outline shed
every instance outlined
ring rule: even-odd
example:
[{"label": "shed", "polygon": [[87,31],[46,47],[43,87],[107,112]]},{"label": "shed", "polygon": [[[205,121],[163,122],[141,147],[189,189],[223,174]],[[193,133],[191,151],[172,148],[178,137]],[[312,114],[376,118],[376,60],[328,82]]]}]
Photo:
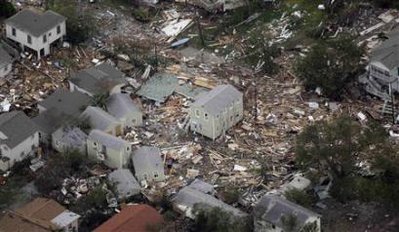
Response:
[{"label": "shed", "polygon": [[134,167],[136,177],[140,182],[145,180],[150,182],[155,181],[162,181],[165,179],[163,162],[159,148],[155,147],[143,146],[134,151],[132,158],[132,162]]},{"label": "shed", "polygon": [[139,184],[129,169],[117,169],[109,174],[108,176],[108,180],[115,185],[117,193],[118,200],[122,200],[138,194],[140,193],[141,189]]},{"label": "shed", "polygon": [[81,114],[81,118],[86,119],[87,117],[87,119],[90,124],[91,129],[97,129],[113,135],[119,135],[123,133],[123,129],[120,121],[102,109],[102,108],[90,106],[86,108],[86,110]]},{"label": "shed", "polygon": [[87,150],[86,145],[87,138],[88,136],[82,131],[79,128],[75,127],[65,127],[59,129],[52,134],[52,145],[53,149],[57,150],[57,151],[62,153],[71,150],[76,150],[80,152],[82,154],[86,154]]},{"label": "shed", "polygon": [[108,112],[113,116],[121,121],[124,127],[133,127],[142,125],[143,119],[143,114],[139,108],[134,104],[132,100],[128,94],[117,93],[110,96],[106,104]]}]

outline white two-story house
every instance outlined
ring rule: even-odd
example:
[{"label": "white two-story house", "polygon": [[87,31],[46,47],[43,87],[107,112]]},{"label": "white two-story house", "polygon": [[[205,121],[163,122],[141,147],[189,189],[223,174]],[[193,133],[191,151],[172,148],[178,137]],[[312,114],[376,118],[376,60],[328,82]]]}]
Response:
[{"label": "white two-story house", "polygon": [[37,128],[35,124],[21,111],[12,111],[14,112],[5,113],[0,115],[0,170],[5,171],[11,168],[15,163],[24,159],[31,155],[35,152],[39,145],[39,133]]},{"label": "white two-story house", "polygon": [[22,10],[13,16],[5,20],[6,34],[7,38],[15,42],[24,50],[28,50],[35,53],[38,59],[51,53],[52,46],[61,43],[66,34],[66,18],[58,13],[52,11],[38,12],[31,10]]}]

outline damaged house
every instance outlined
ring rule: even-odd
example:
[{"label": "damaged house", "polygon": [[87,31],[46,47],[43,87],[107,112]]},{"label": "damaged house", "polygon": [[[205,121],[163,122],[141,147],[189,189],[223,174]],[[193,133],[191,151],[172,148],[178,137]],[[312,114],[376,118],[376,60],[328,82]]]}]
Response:
[{"label": "damaged house", "polygon": [[304,227],[313,229],[309,231],[321,231],[320,222],[321,216],[301,206],[280,197],[275,195],[266,195],[261,198],[259,203],[255,206],[253,210],[254,220],[254,232],[262,232],[266,231],[275,232],[279,232],[284,231],[284,220],[291,220],[287,217],[292,217],[296,220],[294,231],[302,231]]},{"label": "damaged house", "polygon": [[142,125],[143,121],[143,114],[139,108],[134,104],[131,98],[128,94],[117,93],[110,96],[106,104],[107,110],[110,114],[119,120],[124,128],[129,127],[134,127]]},{"label": "damaged house", "polygon": [[111,65],[106,63],[103,63],[98,65],[72,74],[69,80],[70,90],[71,92],[78,91],[86,94],[90,96],[101,95],[107,93],[112,94],[121,92],[121,88],[127,84],[124,73],[121,72],[117,69]]},{"label": "damaged house", "polygon": [[239,0],[176,0],[176,2],[178,2],[187,3],[195,6],[200,7],[210,12],[215,12],[222,11],[222,12],[235,9],[241,7],[245,5],[245,1]]},{"label": "damaged house", "polygon": [[191,105],[190,112],[190,126],[191,130],[214,140],[240,121],[243,119],[243,94],[231,85],[220,85],[210,91],[210,92],[201,94],[195,102]]},{"label": "damaged house", "polygon": [[45,198],[37,198],[18,209],[11,211],[7,211],[4,216],[0,220],[0,231],[20,231],[43,232],[59,231],[66,232],[78,232],[78,221],[81,216],[66,209],[54,200]]},{"label": "damaged house", "polygon": [[14,112],[5,113],[0,115],[0,170],[6,171],[12,167],[16,163],[14,162],[20,161],[34,154],[36,150],[39,145],[39,133],[38,129],[28,116],[27,116],[21,111],[12,111]]},{"label": "damaged house", "polygon": [[129,169],[117,169],[109,174],[108,176],[108,180],[115,186],[116,190],[116,194],[119,201],[121,201],[138,194],[140,194],[141,188],[139,184]]},{"label": "damaged house", "polygon": [[368,68],[368,73],[360,78],[360,82],[364,84],[365,90],[369,93],[378,97],[384,100],[391,100],[390,94],[392,93],[399,92],[399,31],[396,31],[388,35],[388,39],[383,42],[380,46],[374,49],[371,53],[370,58],[370,62]]},{"label": "damaged house", "polygon": [[123,133],[123,129],[122,124],[119,120],[115,118],[107,112],[102,109],[103,108],[90,106],[86,108],[86,110],[82,113],[81,118],[81,120],[86,120],[89,124],[91,129],[95,129],[100,130],[113,135],[119,135]]},{"label": "damaged house", "polygon": [[62,43],[63,39],[66,35],[66,18],[58,13],[52,11],[40,12],[26,9],[19,12],[5,21],[6,33],[6,37],[10,40],[18,44],[24,51],[27,50],[32,51],[39,59],[44,56],[49,55],[55,44],[56,45]]},{"label": "damaged house", "polygon": [[64,153],[72,150],[76,150],[82,154],[86,154],[87,150],[86,146],[87,136],[83,131],[76,127],[64,127],[59,129],[52,134],[52,148],[57,151],[61,153]]},{"label": "damaged house", "polygon": [[100,160],[106,165],[111,168],[123,168],[127,166],[131,156],[131,145],[126,141],[122,139],[109,134],[99,130],[92,130],[89,135],[87,139],[87,152],[89,157]]},{"label": "damaged house", "polygon": [[143,146],[134,151],[132,158],[132,162],[134,167],[135,173],[136,178],[137,177],[138,181],[150,181],[148,182],[157,181],[161,181],[165,180],[164,167],[163,162],[159,148],[155,147]]}]

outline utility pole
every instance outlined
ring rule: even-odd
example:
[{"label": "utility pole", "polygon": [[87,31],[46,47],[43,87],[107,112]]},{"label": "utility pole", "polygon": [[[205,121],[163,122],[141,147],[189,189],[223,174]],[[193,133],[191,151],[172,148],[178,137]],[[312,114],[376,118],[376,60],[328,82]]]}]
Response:
[{"label": "utility pole", "polygon": [[205,40],[204,40],[202,28],[200,24],[199,15],[198,10],[196,10],[196,23],[198,28],[199,38],[200,36],[202,46],[205,47]]}]

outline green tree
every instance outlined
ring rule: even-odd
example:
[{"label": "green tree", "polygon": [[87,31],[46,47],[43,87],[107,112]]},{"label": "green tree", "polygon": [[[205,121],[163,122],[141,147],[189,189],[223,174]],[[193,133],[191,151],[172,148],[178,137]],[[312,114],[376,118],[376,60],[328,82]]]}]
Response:
[{"label": "green tree", "polygon": [[16,12],[16,10],[12,3],[11,3],[6,0],[0,0],[0,18],[7,18],[15,14]]},{"label": "green tree", "polygon": [[296,63],[294,68],[297,75],[302,81],[306,88],[313,90],[320,86],[324,95],[330,98],[338,99],[347,85],[356,80],[357,75],[362,69],[360,63],[363,53],[363,49],[358,47],[354,43],[352,38],[348,36],[343,36],[339,38],[325,41],[319,41],[304,58],[300,58]]},{"label": "green tree", "polygon": [[67,17],[66,28],[68,41],[74,44],[78,44],[84,42],[92,36],[96,32],[96,28],[95,21],[92,15],[84,12],[78,5],[75,1],[55,0],[47,0],[46,3],[46,8],[54,11],[66,17]]},{"label": "green tree", "polygon": [[312,205],[313,201],[310,195],[305,192],[295,188],[292,188],[292,189],[285,191],[285,193],[284,194],[287,199],[288,200],[293,202],[304,207],[309,207]]},{"label": "green tree", "polygon": [[216,207],[210,209],[206,209],[197,204],[194,207],[193,211],[196,216],[193,227],[193,231],[204,232],[242,232],[251,231],[252,222],[248,218],[238,218],[231,214],[224,211],[220,208]]},{"label": "green tree", "polygon": [[101,94],[97,94],[93,96],[92,101],[92,105],[95,106],[102,108],[105,110],[107,110],[106,107],[106,103],[109,97],[109,93],[107,92],[108,93]]}]

